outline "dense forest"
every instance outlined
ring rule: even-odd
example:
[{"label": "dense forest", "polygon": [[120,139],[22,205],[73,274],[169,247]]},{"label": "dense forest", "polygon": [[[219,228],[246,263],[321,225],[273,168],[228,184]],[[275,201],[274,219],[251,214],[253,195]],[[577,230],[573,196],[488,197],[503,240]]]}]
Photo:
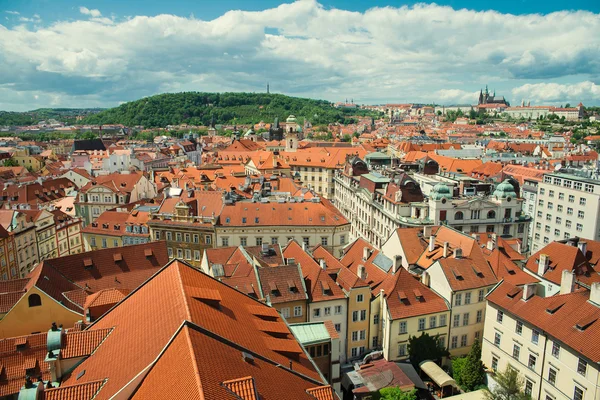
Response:
[{"label": "dense forest", "polygon": [[0,126],[20,126],[37,124],[42,121],[53,119],[57,121],[64,122],[68,124],[74,124],[77,116],[82,116],[89,115],[102,111],[98,108],[88,109],[52,108],[42,108],[40,109],[24,112],[12,112],[0,111]]},{"label": "dense forest", "polygon": [[344,110],[335,108],[327,101],[291,97],[279,94],[255,93],[212,93],[186,92],[185,93],[163,94],[132,101],[87,117],[82,123],[97,124],[123,124],[127,126],[162,127],[184,123],[192,125],[209,125],[214,118],[215,124],[253,124],[261,121],[270,122],[277,116],[282,122],[291,114],[295,115],[301,124],[306,119],[313,124],[325,124],[333,122],[348,123],[355,122],[349,117],[357,115],[371,115],[370,111],[360,110]]}]

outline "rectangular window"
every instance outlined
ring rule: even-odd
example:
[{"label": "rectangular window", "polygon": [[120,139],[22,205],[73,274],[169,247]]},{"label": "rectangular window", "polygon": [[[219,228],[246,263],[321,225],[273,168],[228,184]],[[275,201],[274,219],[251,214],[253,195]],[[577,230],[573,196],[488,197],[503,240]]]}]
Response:
[{"label": "rectangular window", "polygon": [[556,377],[557,373],[556,370],[550,367],[548,373],[548,380],[550,384],[554,386],[556,381]]},{"label": "rectangular window", "polygon": [[313,317],[320,317],[321,314],[319,313],[321,312],[320,308],[315,308],[313,311]]},{"label": "rectangular window", "polygon": [[160,236],[160,231],[155,231],[155,240],[160,240],[161,234]]},{"label": "rectangular window", "polygon": [[223,237],[222,240],[222,246],[225,247],[229,246],[229,238],[227,237]]},{"label": "rectangular window", "polygon": [[271,237],[271,244],[274,245],[278,244],[278,238],[276,237]]},{"label": "rectangular window", "polygon": [[559,212],[563,212],[563,206],[561,205],[557,205],[557,211]]},{"label": "rectangular window", "polygon": [[191,260],[192,256],[191,250],[189,249],[185,249],[185,259],[187,260]]},{"label": "rectangular window", "polygon": [[457,314],[453,316],[453,327],[458,327],[460,324],[460,316],[461,315]]},{"label": "rectangular window", "polygon": [[194,250],[194,260],[196,261],[200,261],[201,257],[201,254],[199,250]]},{"label": "rectangular window", "polygon": [[398,345],[398,355],[399,357],[403,357],[406,356],[407,352],[407,345],[403,343]]},{"label": "rectangular window", "polygon": [[324,307],[324,315],[327,316],[331,315],[331,307]]},{"label": "rectangular window", "polygon": [[334,323],[334,327],[337,332],[341,332],[341,325],[340,323],[336,323],[335,325]]},{"label": "rectangular window", "polygon": [[492,357],[492,361],[491,364],[492,370],[496,372],[497,371],[498,363],[498,358],[496,357]]},{"label": "rectangular window", "polygon": [[484,300],[484,291],[482,288],[480,291],[479,289],[478,296],[478,301],[481,302]]},{"label": "rectangular window", "polygon": [[418,323],[418,330],[420,331],[425,330],[425,318],[419,318]]},{"label": "rectangular window", "polygon": [[366,310],[361,310],[360,313],[360,320],[362,321],[366,320]]},{"label": "rectangular window", "polygon": [[469,292],[465,294],[465,305],[467,305],[471,303],[471,293]]},{"label": "rectangular window", "polygon": [[523,323],[521,321],[517,321],[516,323],[516,327],[515,332],[519,335],[523,334],[522,333],[523,327]]},{"label": "rectangular window", "polygon": [[198,242],[199,244],[199,236],[198,234],[194,234],[193,237],[193,242],[197,244]]},{"label": "rectangular window", "polygon": [[342,306],[338,306],[340,305],[336,306],[335,305],[334,312],[337,316],[338,315],[342,313]]},{"label": "rectangular window", "polygon": [[454,349],[458,347],[458,338],[457,336],[453,336],[451,339],[451,348]]},{"label": "rectangular window", "polygon": [[569,195],[568,197],[568,201],[571,203],[573,203],[575,199],[575,196],[573,195]]},{"label": "rectangular window", "polygon": [[372,348],[374,348],[378,347],[378,336],[373,336],[372,341]]},{"label": "rectangular window", "polygon": [[469,323],[469,313],[465,313],[463,316],[463,326],[467,326]]},{"label": "rectangular window", "polygon": [[358,331],[353,331],[351,334],[351,340],[354,342],[358,341]]},{"label": "rectangular window", "polygon": [[107,240],[106,238],[102,238],[102,248],[107,248]]},{"label": "rectangular window", "polygon": [[501,342],[501,334],[497,332],[495,333],[494,344],[495,346],[499,347]]},{"label": "rectangular window", "polygon": [[365,340],[366,338],[366,330],[363,330],[359,331],[359,340]]},{"label": "rectangular window", "polygon": [[524,392],[526,395],[531,396],[533,389],[533,384],[530,380],[526,380]]},{"label": "rectangular window", "polygon": [[364,298],[363,294],[358,294],[357,297],[356,301],[359,302],[363,302]]},{"label": "rectangular window", "polygon": [[280,312],[283,317],[287,319],[290,315],[290,309],[291,308],[288,307],[280,309]]},{"label": "rectangular window", "polygon": [[578,212],[578,218],[579,218],[583,219],[584,217],[584,211],[580,210]]},{"label": "rectangular window", "polygon": [[212,244],[212,237],[210,235],[206,235],[205,238],[205,243],[208,245]]},{"label": "rectangular window", "polygon": [[308,237],[303,237],[303,239],[302,239],[304,244],[308,247],[309,246],[310,238]]},{"label": "rectangular window", "polygon": [[499,310],[497,312],[497,321],[498,323],[502,323],[503,321],[503,311]]},{"label": "rectangular window", "polygon": [[539,340],[539,331],[538,331],[534,329],[532,331],[532,343],[537,344],[538,344]]},{"label": "rectangular window", "polygon": [[177,232],[176,235],[176,240],[177,242],[181,242],[182,236],[180,232]]},{"label": "rectangular window", "polygon": [[537,358],[535,355],[530,354],[529,356],[528,363],[528,367],[533,370],[535,370]]},{"label": "rectangular window", "polygon": [[328,246],[328,238],[326,237],[321,237],[321,245],[324,246]]},{"label": "rectangular window", "polygon": [[576,229],[579,233],[580,232],[583,230],[583,225],[579,223],[576,225]]},{"label": "rectangular window", "polygon": [[460,306],[462,303],[462,295],[461,293],[457,293],[455,296],[455,306]]},{"label": "rectangular window", "polygon": [[373,314],[373,323],[374,325],[378,325],[379,323],[379,314],[375,314],[374,316]]},{"label": "rectangular window", "polygon": [[482,318],[483,310],[478,310],[476,316],[476,323],[478,323],[482,322]]},{"label": "rectangular window", "polygon": [[437,317],[435,316],[431,316],[430,319],[430,329],[435,328],[437,323]]},{"label": "rectangular window", "polygon": [[556,358],[559,358],[561,346],[560,345],[558,342],[554,341],[553,343],[552,350],[551,354]]},{"label": "rectangular window", "polygon": [[172,248],[168,248],[168,256],[169,258],[173,258],[173,250]]},{"label": "rectangular window", "polygon": [[357,311],[353,311],[352,316],[352,320],[353,322],[357,322],[359,319],[359,312]]},{"label": "rectangular window", "polygon": [[580,357],[578,361],[577,372],[585,377],[587,370],[587,362],[581,358]]},{"label": "rectangular window", "polygon": [[399,334],[406,334],[407,332],[407,322],[405,321],[401,321],[399,325]]},{"label": "rectangular window", "polygon": [[461,336],[461,347],[466,347],[467,345],[467,335],[465,334]]},{"label": "rectangular window", "polygon": [[240,241],[241,246],[247,246],[247,239],[246,237],[242,237],[241,236]]},{"label": "rectangular window", "polygon": [[185,242],[189,243],[191,239],[191,237],[189,233],[186,233],[184,237],[185,237]]},{"label": "rectangular window", "polygon": [[177,256],[179,259],[183,259],[183,249],[179,248],[177,250]]},{"label": "rectangular window", "polygon": [[446,326],[446,315],[444,314],[442,315],[440,315],[440,325],[441,327]]},{"label": "rectangular window", "polygon": [[294,309],[294,316],[297,317],[302,316],[302,306],[295,306]]},{"label": "rectangular window", "polygon": [[513,358],[516,358],[514,359],[519,360],[520,352],[520,346],[516,344],[514,344],[513,347]]},{"label": "rectangular window", "polygon": [[263,242],[263,238],[261,237],[257,237],[255,240],[256,247],[257,246],[261,246]]},{"label": "rectangular window", "polygon": [[577,386],[575,386],[573,400],[583,400],[583,389]]}]

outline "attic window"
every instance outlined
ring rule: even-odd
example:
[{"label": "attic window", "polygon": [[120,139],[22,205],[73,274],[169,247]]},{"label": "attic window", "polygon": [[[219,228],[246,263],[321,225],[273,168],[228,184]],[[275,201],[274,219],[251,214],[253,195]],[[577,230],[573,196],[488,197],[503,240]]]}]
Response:
[{"label": "attic window", "polygon": [[408,300],[408,298],[404,291],[399,291],[398,294],[400,300],[403,301]]},{"label": "attic window", "polygon": [[145,249],[144,252],[145,257],[151,257],[153,254],[153,250],[151,249]]},{"label": "attic window", "polygon": [[478,269],[475,265],[472,265],[472,268],[474,272],[478,277],[482,277],[483,275],[482,271]]},{"label": "attic window", "polygon": [[513,298],[518,294],[519,294],[521,290],[517,287],[513,287],[507,294],[507,295],[509,298]]},{"label": "attic window", "polygon": [[259,217],[255,217],[255,223],[259,223]]},{"label": "attic window", "polygon": [[194,288],[191,290],[189,292],[193,298],[211,307],[216,309],[220,309],[220,303],[222,299],[219,291],[217,290],[205,288]]},{"label": "attic window", "polygon": [[122,259],[122,254],[120,253],[115,253],[113,256],[114,261],[117,262],[122,261],[123,257]]},{"label": "attic window", "polygon": [[463,280],[463,278],[461,274],[458,270],[454,269],[452,269],[452,272],[454,276],[457,280]]},{"label": "attic window", "polygon": [[85,269],[89,269],[93,267],[93,262],[91,258],[87,258],[83,260],[84,267]]},{"label": "attic window", "polygon": [[269,284],[268,284],[271,294],[275,295],[275,296],[279,295],[279,291],[276,284],[273,282],[269,282]]},{"label": "attic window", "polygon": [[76,378],[76,380],[78,380],[85,375],[86,371],[85,369],[80,372],[78,374]]},{"label": "attic window", "polygon": [[414,289],[413,292],[417,300],[419,300],[419,301],[423,299],[423,296],[419,289]]},{"label": "attic window", "polygon": [[550,304],[546,309],[546,310],[549,314],[553,314],[561,308],[564,304],[565,303],[560,301]]},{"label": "attic window", "polygon": [[27,338],[25,337],[18,337],[17,339],[16,337],[14,344],[15,342],[16,350],[19,351],[23,350],[26,348],[27,342]]},{"label": "attic window", "polygon": [[323,291],[324,294],[331,294],[331,288],[327,282],[323,281],[321,281],[321,284]]},{"label": "attic window", "polygon": [[591,316],[583,318],[576,323],[576,328],[582,331],[583,331],[591,325],[598,319],[595,315],[591,315]]},{"label": "attic window", "polygon": [[288,286],[290,292],[295,293],[299,292],[298,291],[298,289],[294,281],[291,280],[287,282]]}]

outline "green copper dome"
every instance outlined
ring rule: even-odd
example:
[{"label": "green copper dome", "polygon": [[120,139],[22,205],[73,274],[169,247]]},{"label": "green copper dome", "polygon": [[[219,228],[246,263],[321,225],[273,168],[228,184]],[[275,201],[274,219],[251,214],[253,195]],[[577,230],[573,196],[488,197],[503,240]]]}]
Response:
[{"label": "green copper dome", "polygon": [[452,194],[450,189],[448,186],[441,183],[437,183],[433,188],[430,197],[434,200],[436,201],[441,200],[445,198],[447,199],[451,199],[452,198]]},{"label": "green copper dome", "polygon": [[287,123],[296,123],[297,121],[295,116],[294,115],[290,115],[286,120]]},{"label": "green copper dome", "polygon": [[494,193],[493,191],[493,196],[504,199],[505,198],[512,197],[516,199],[517,195],[513,186],[509,181],[510,180],[505,180],[496,187]]}]

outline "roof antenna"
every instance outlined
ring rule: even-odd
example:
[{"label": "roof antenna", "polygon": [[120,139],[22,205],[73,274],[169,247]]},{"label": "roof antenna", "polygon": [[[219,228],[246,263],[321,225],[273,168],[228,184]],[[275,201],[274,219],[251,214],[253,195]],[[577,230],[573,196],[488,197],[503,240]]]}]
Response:
[{"label": "roof antenna", "polygon": [[293,362],[290,358],[289,363],[289,369],[292,370],[293,370]]}]

